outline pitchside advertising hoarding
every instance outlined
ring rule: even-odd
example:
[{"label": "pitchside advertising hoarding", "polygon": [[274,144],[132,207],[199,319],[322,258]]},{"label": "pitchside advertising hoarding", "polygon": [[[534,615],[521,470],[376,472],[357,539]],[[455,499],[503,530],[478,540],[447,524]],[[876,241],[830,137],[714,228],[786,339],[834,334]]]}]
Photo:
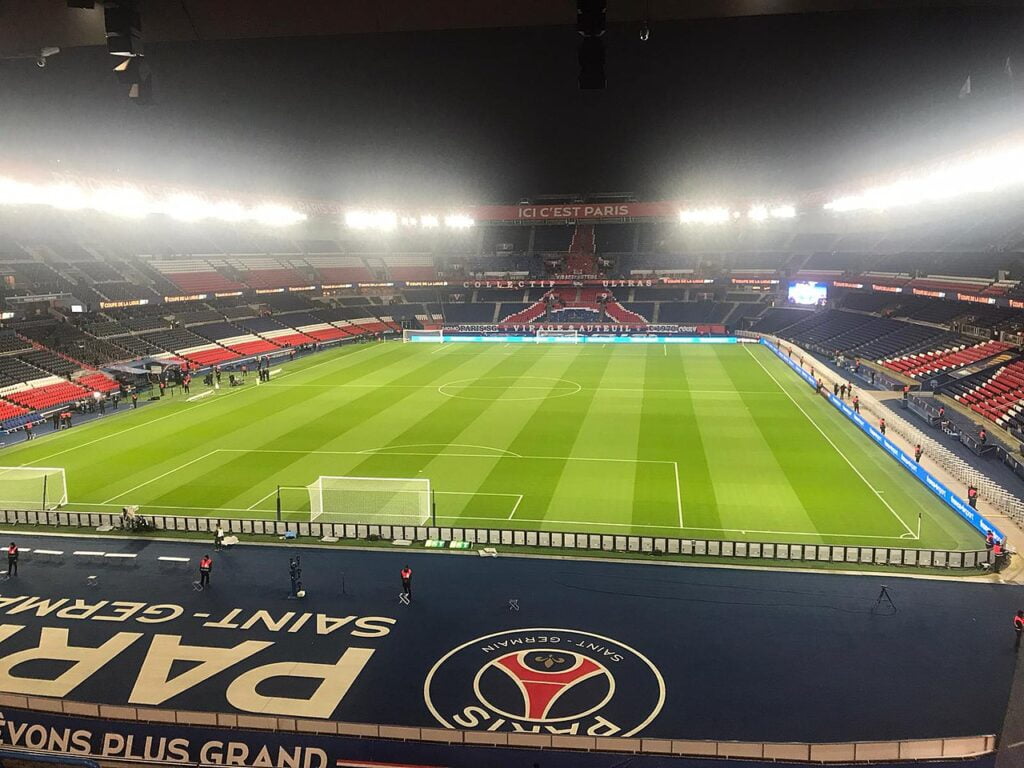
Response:
[{"label": "pitchside advertising hoarding", "polygon": [[505,343],[542,344],[603,344],[607,343],[624,344],[734,344],[738,342],[737,337],[725,336],[661,336],[593,335],[561,336],[493,334],[485,335],[446,332],[442,335],[409,335],[407,341],[418,343]]},{"label": "pitchside advertising hoarding", "polygon": [[[826,393],[829,402],[847,417],[934,494],[983,536],[991,531],[1000,540],[1005,540],[1005,534],[974,509],[963,499],[949,489],[901,449],[854,411],[852,407],[830,393]],[[762,337],[761,342],[770,349],[812,387],[818,386],[816,380],[796,362],[792,360],[770,341]]]}]

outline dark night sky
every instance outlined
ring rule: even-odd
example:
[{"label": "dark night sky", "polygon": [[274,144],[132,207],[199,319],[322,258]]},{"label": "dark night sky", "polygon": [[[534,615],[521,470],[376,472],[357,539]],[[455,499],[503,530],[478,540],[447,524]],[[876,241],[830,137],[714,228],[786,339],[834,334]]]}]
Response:
[{"label": "dark night sky", "polygon": [[[143,109],[129,102],[111,72],[111,59],[102,49],[65,50],[40,71],[32,61],[0,61],[0,155],[35,165],[119,172],[128,178],[162,179],[204,187],[302,194],[366,204],[436,200],[458,203],[514,200],[531,194],[626,190],[647,198],[781,195],[830,185],[965,147],[1015,126],[1002,61],[1013,53],[1024,100],[1024,19],[1018,11],[987,9],[746,18],[655,25],[648,43],[640,43],[635,27],[610,29],[607,36],[609,87],[603,92],[580,92],[576,85],[576,32],[567,28],[400,34],[369,37],[150,45],[146,52],[157,81],[157,104]],[[957,102],[957,91],[969,72],[976,92],[969,102]]]}]

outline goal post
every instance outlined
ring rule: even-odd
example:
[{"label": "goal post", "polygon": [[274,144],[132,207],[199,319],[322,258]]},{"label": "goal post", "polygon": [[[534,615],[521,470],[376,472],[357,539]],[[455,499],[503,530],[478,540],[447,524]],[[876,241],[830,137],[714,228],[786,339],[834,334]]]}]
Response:
[{"label": "goal post", "polygon": [[0,508],[19,510],[53,510],[68,504],[66,476],[64,468],[30,467],[0,467]]},{"label": "goal post", "polygon": [[417,342],[436,343],[443,343],[445,339],[442,329],[424,330],[417,330],[403,329],[403,343]]},{"label": "goal post", "polygon": [[386,478],[339,476],[320,476],[307,487],[310,522],[383,524],[396,525],[422,525],[432,520],[433,497],[430,480],[426,478]]},{"label": "goal post", "polygon": [[559,329],[555,330],[538,330],[535,335],[535,343],[579,343],[579,333],[577,329]]}]

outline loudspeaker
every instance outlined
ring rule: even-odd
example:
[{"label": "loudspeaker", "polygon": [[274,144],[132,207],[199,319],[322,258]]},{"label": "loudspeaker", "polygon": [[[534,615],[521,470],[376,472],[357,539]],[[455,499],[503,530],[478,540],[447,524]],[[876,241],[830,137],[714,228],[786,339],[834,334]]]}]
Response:
[{"label": "loudspeaker", "polygon": [[602,36],[606,30],[606,0],[577,0],[577,31],[584,36]]},{"label": "loudspeaker", "polygon": [[604,40],[600,37],[584,37],[581,41],[578,53],[579,69],[579,88],[586,90],[597,90],[604,89],[606,84]]}]

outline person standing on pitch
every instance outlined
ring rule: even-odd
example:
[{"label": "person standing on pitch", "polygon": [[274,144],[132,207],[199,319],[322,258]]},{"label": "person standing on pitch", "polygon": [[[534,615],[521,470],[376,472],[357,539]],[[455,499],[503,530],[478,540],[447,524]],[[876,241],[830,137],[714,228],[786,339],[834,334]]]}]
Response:
[{"label": "person standing on pitch", "polygon": [[213,561],[209,554],[203,556],[200,562],[199,568],[200,574],[200,587],[205,588],[209,586],[210,580],[210,574],[212,570]]},{"label": "person standing on pitch", "polygon": [[19,551],[16,543],[12,541],[9,545],[8,550],[8,578],[18,574],[18,561]]},{"label": "person standing on pitch", "polygon": [[412,570],[407,564],[400,572],[403,594],[407,595],[411,601],[411,586]]},{"label": "person standing on pitch", "polygon": [[1015,643],[1015,651],[1019,651],[1020,646],[1021,644],[1022,634],[1024,634],[1024,610],[1018,610],[1013,620],[1013,625],[1016,636]]}]

